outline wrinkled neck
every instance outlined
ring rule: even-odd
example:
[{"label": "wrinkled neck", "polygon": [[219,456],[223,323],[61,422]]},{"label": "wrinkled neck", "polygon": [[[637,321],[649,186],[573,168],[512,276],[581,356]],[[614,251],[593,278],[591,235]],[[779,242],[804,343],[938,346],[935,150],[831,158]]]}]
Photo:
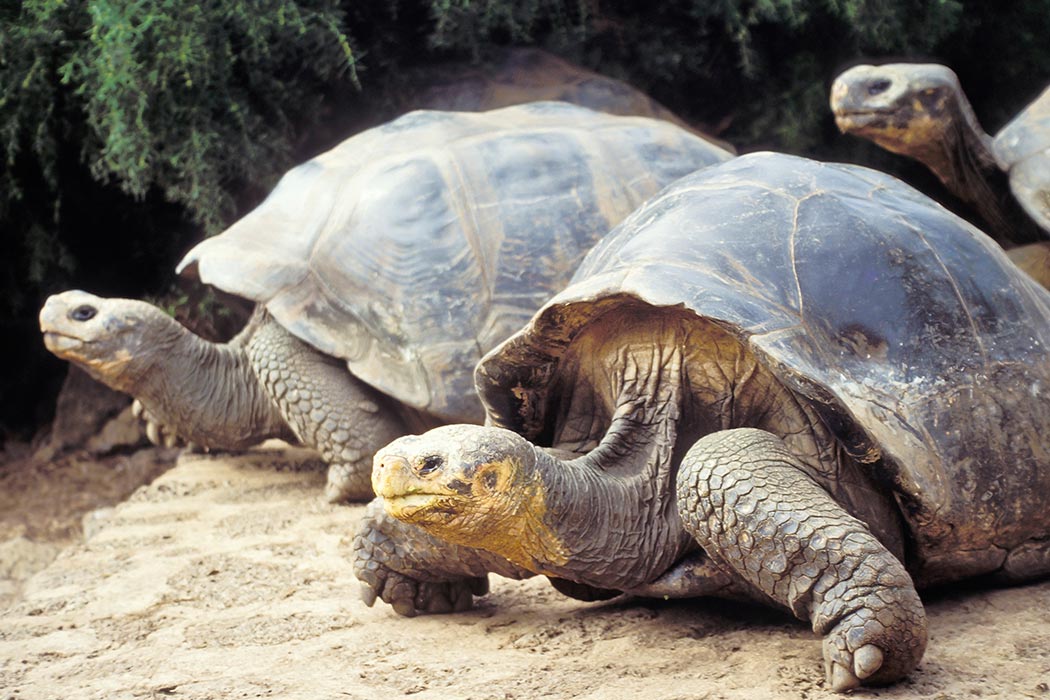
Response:
[{"label": "wrinkled neck", "polygon": [[536,448],[537,470],[545,497],[539,510],[520,520],[537,533],[550,533],[550,543],[540,550],[551,554],[543,561],[531,562],[536,572],[601,588],[626,589],[642,585],[666,571],[687,547],[687,540],[676,512],[673,482],[676,463],[672,455],[676,442],[682,386],[666,376],[649,392],[638,392],[636,386],[628,390],[632,398],[620,404],[601,443],[588,454],[569,460],[559,459],[541,448]]},{"label": "wrinkled neck", "polygon": [[1043,235],[1012,197],[1007,176],[997,164],[992,147],[992,139],[981,127],[968,103],[962,102],[952,128],[946,130],[943,138],[929,145],[922,159],[952,194],[973,207],[983,221],[982,228],[1001,244],[1006,245],[1041,240]]},{"label": "wrinkled neck", "polygon": [[991,148],[991,138],[982,130],[968,102],[961,101],[957,107],[949,128],[945,129],[939,138],[932,139],[921,147],[921,159],[953,194],[965,201],[976,206],[980,200],[991,172],[998,170]]},{"label": "wrinkled neck", "polygon": [[630,589],[651,581],[669,568],[681,555],[688,544],[675,512],[674,489],[668,484],[657,484],[640,475],[628,476],[611,476],[597,469],[592,460],[584,458],[562,464],[551,471],[545,492],[553,497],[547,504],[548,519],[552,516],[557,521],[561,558],[540,569],[541,573],[601,588]]},{"label": "wrinkled neck", "polygon": [[123,389],[137,398],[155,417],[185,440],[206,447],[233,449],[243,448],[280,433],[279,423],[275,425],[276,408],[265,394],[250,367],[242,343],[219,344],[210,342],[190,332],[172,318],[149,334],[148,347],[141,349],[142,360],[131,377],[131,386]]}]

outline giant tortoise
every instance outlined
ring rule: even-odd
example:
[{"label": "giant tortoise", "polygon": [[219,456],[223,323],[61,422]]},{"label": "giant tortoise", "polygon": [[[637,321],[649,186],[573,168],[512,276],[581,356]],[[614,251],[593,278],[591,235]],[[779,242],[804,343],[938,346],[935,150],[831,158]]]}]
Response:
[{"label": "giant tortoise", "polygon": [[1014,582],[1050,573],[1050,293],[1015,268],[990,238],[905,184],[877,171],[774,154],[753,154],[685,177],[642,206],[590,252],[567,289],[555,296],[518,332],[481,360],[475,377],[489,418],[487,427],[454,425],[399,439],[377,453],[372,478],[378,497],[355,540],[357,576],[366,583],[366,603],[379,596],[403,612],[467,607],[490,571],[513,577],[544,574],[562,591],[587,600],[617,595],[746,597],[775,604],[806,620],[822,638],[827,683],[836,690],[897,680],[917,666],[927,643],[925,613],[915,588],[978,576]]},{"label": "giant tortoise", "polygon": [[240,448],[270,436],[291,436],[318,450],[330,466],[327,493],[330,500],[371,497],[369,479],[373,450],[409,429],[452,421],[480,421],[484,412],[473,390],[472,369],[481,355],[522,325],[553,292],[562,289],[586,251],[618,221],[668,182],[701,166],[729,158],[731,154],[676,126],[660,120],[609,115],[552,101],[477,113],[418,111],[352,137],[339,146],[289,171],[260,206],[219,236],[200,242],[179,264],[207,283],[258,303],[249,326],[228,344],[213,344],[196,337],[158,309],[141,301],[100,298],[77,290],[50,297],[39,316],[49,350],[84,367],[96,379],[138,398],[154,419],[188,441],[209,447]]},{"label": "giant tortoise", "polygon": [[935,174],[951,193],[976,210],[982,227],[1006,247],[1029,244],[1011,253],[1015,263],[1050,287],[1050,167],[1050,87],[993,137],[984,132],[952,69],[938,64],[897,63],[882,65],[857,65],[838,75],[831,89],[830,104],[840,131],[871,140],[886,149],[919,160]]}]

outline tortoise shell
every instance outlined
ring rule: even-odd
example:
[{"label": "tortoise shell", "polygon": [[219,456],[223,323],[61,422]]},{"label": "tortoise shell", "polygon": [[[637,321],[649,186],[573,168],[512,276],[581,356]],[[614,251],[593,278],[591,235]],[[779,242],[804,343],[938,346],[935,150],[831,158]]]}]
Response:
[{"label": "tortoise shell", "polygon": [[[557,399],[546,392],[562,355],[591,320],[629,305],[683,308],[726,329],[800,398],[813,406],[847,451],[894,494],[916,536],[929,580],[937,579],[938,555],[966,547],[994,552],[1050,527],[1050,294],[1017,269],[989,237],[907,185],[887,175],[857,166],[826,164],[787,155],[754,153],[683,178],[643,205],[590,252],[567,289],[552,298],[525,328],[483,358],[475,377],[491,423],[535,439],[552,433]],[[995,542],[975,541],[977,531],[998,533]]]},{"label": "tortoise shell", "polygon": [[472,369],[482,354],[522,325],[552,293],[564,287],[583,255],[603,234],[658,189],[696,168],[730,158],[730,154],[670,123],[644,118],[613,116],[561,103],[538,103],[479,113],[418,111],[362,133],[288,172],[261,205],[220,235],[198,244],[180,263],[179,270],[196,270],[203,282],[262,304],[289,331],[323,352],[344,359],[354,375],[404,403],[446,420],[477,421],[484,415],[473,390]]},{"label": "tortoise shell", "polygon": [[1046,88],[1043,93],[996,134],[993,144],[993,149],[1002,169],[1009,172],[1011,188],[1015,196],[1028,214],[1046,230],[1050,232],[1050,88]]}]

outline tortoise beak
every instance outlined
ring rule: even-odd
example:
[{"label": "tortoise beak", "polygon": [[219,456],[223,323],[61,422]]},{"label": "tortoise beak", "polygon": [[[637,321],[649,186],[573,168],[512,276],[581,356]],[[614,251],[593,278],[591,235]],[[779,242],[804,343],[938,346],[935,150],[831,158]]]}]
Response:
[{"label": "tortoise beak", "polygon": [[384,449],[374,455],[372,481],[373,488],[377,496],[387,499],[396,498],[404,494],[411,488],[412,472],[408,460],[400,455],[390,454]]}]

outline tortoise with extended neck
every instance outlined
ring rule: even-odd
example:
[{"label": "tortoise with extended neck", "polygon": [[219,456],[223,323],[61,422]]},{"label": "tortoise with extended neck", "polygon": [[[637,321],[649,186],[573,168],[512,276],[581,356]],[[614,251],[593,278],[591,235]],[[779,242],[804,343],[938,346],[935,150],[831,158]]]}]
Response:
[{"label": "tortoise with extended neck", "polygon": [[983,221],[982,227],[1005,247],[1039,242],[1038,246],[1011,251],[1013,261],[1046,285],[1050,285],[1050,244],[1045,243],[1050,237],[1050,89],[1046,90],[993,138],[982,129],[954,71],[940,64],[889,64],[880,66],[858,65],[840,74],[832,85],[830,101],[840,131],[866,138],[891,151],[916,159],[926,165],[956,197],[974,208]]},{"label": "tortoise with extended neck", "polygon": [[896,680],[917,666],[926,645],[925,615],[915,587],[985,574],[1013,582],[1050,573],[1050,293],[1019,272],[990,238],[906,185],[874,170],[757,153],[684,177],[638,210],[589,253],[570,286],[543,307],[526,327],[484,358],[475,375],[491,426],[447,426],[397,440],[377,453],[372,481],[379,496],[356,539],[358,576],[368,585],[366,601],[380,596],[404,612],[467,606],[490,570],[513,578],[544,573],[568,594],[592,600],[622,592],[646,596],[739,595],[778,604],[806,621],[823,637],[827,681],[836,690]]},{"label": "tortoise with extended neck", "polygon": [[265,202],[218,237],[203,241],[184,258],[179,268],[197,271],[202,281],[259,303],[248,328],[228,344],[213,344],[196,337],[158,309],[144,302],[99,298],[81,291],[51,297],[39,315],[48,348],[115,388],[137,397],[156,420],[187,440],[205,446],[240,449],[270,436],[294,436],[319,450],[330,466],[327,496],[332,500],[370,497],[371,458],[375,449],[408,430],[450,421],[480,421],[484,413],[473,389],[472,370],[482,353],[515,331],[553,292],[563,287],[589,247],[642,201],[679,176],[731,155],[700,138],[660,120],[608,115],[561,103],[537,103],[482,113],[415,112],[359,135],[287,173]]}]

